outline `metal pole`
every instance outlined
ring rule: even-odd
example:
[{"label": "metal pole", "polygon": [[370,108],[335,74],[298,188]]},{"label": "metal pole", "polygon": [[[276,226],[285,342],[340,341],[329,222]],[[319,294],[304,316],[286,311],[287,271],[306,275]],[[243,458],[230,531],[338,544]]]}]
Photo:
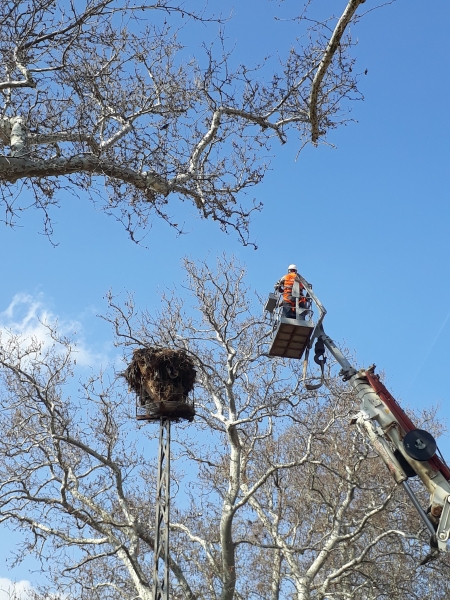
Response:
[{"label": "metal pole", "polygon": [[414,493],[411,489],[407,481],[403,481],[402,484],[406,492],[419,514],[432,536],[436,536],[436,531],[419,502]]},{"label": "metal pole", "polygon": [[159,454],[158,459],[158,472],[156,502],[156,520],[155,525],[154,548],[153,591],[152,600],[169,600],[169,521],[170,499],[170,419],[161,416],[160,423]]}]

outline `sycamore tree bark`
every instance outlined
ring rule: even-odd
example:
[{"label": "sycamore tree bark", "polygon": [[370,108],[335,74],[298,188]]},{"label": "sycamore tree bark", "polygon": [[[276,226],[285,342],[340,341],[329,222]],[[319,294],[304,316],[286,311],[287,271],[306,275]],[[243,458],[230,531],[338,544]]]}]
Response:
[{"label": "sycamore tree bark", "polygon": [[[194,2],[174,3],[165,0],[143,5],[125,0],[88,0],[55,3],[48,0],[4,0],[0,7],[0,152],[0,176],[5,221],[12,224],[19,213],[30,204],[43,211],[47,231],[51,231],[51,206],[61,202],[61,189],[92,196],[123,222],[132,237],[137,227],[144,227],[152,213],[179,227],[165,210],[171,197],[192,202],[203,218],[216,220],[223,229],[235,229],[246,244],[250,215],[260,204],[241,203],[245,190],[259,183],[267,170],[266,153],[274,141],[285,143],[291,133],[303,142],[318,143],[328,131],[343,122],[349,105],[345,100],[358,98],[357,80],[348,51],[353,44],[348,29],[362,0],[337,3],[333,10],[343,11],[322,22],[306,17],[306,7],[299,18],[299,39],[308,40],[302,45],[293,39],[290,53],[273,65],[262,57],[259,65],[248,64],[244,57],[231,57],[225,47],[223,29],[226,21],[196,10]],[[199,23],[219,33],[215,45],[184,47],[182,40],[192,28],[191,36],[198,39]],[[226,14],[233,7],[222,4],[221,11]],[[274,27],[284,26],[274,20]]]},{"label": "sycamore tree bark", "polygon": [[[245,269],[223,258],[216,267],[185,262],[187,284],[162,300],[160,315],[138,311],[131,300],[120,302],[110,295],[107,319],[114,328],[116,343],[129,363],[134,348],[154,346],[185,350],[195,362],[197,373],[195,392],[196,417],[193,423],[173,425],[171,545],[170,549],[171,597],[175,600],[342,600],[374,600],[428,597],[438,600],[447,599],[448,559],[445,555],[431,565],[419,568],[418,561],[425,555],[428,537],[410,504],[355,427],[348,424],[355,409],[353,393],[329,371],[325,389],[307,393],[300,384],[301,366],[297,362],[267,357],[268,323],[261,320],[259,303],[252,307],[255,296],[245,285]],[[15,561],[31,554],[38,559],[49,583],[43,598],[56,591],[64,598],[128,600],[151,599],[157,426],[141,426],[135,417],[135,397],[127,391],[123,376],[112,369],[83,379],[75,364],[77,347],[48,323],[48,340],[23,340],[6,331],[0,332],[0,521],[21,534]]]}]

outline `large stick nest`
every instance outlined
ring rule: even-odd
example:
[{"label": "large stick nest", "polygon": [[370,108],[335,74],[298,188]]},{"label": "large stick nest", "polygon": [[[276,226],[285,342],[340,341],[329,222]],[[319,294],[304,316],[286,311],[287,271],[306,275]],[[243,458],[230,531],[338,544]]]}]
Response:
[{"label": "large stick nest", "polygon": [[135,350],[131,362],[125,371],[124,376],[131,390],[135,391],[139,398],[142,406],[146,405],[150,402],[185,402],[188,395],[194,386],[196,373],[192,359],[182,350],[175,350],[167,348],[155,348],[149,347]]}]

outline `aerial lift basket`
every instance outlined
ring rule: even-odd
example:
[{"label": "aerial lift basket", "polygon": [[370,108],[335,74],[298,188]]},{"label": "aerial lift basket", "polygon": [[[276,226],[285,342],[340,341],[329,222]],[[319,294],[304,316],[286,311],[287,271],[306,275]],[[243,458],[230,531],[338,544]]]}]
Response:
[{"label": "aerial lift basket", "polygon": [[283,310],[276,294],[270,294],[265,306],[265,310],[270,313],[273,320],[273,333],[268,355],[289,358],[300,359],[309,345],[313,332],[315,328],[315,324],[312,320],[311,297],[307,294],[305,305],[300,306],[299,301],[301,297],[301,291],[298,282],[294,282],[292,292],[292,296],[296,302],[295,313],[297,318],[288,318],[283,315]]},{"label": "aerial lift basket", "polygon": [[268,355],[273,356],[300,359],[309,343],[314,327],[314,322],[300,319],[292,319],[281,316],[277,319]]}]

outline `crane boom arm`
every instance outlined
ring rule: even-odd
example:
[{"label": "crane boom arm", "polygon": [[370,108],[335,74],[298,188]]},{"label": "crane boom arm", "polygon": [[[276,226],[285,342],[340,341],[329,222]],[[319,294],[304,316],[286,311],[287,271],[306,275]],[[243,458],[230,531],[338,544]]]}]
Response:
[{"label": "crane boom arm", "polygon": [[[307,281],[296,273],[305,290],[307,299],[314,302],[320,312],[316,324],[312,320],[312,312],[310,308],[299,310],[300,288],[293,289],[292,296],[296,301],[296,318],[284,317],[280,310],[280,303],[272,293],[264,309],[271,315],[272,335],[269,356],[300,359],[305,351],[304,372],[305,377],[309,351],[316,340],[314,361],[322,367],[321,383],[316,385],[305,383],[305,387],[310,390],[318,389],[324,382],[325,349],[329,352],[341,367],[340,376],[352,386],[360,402],[360,410],[352,420],[366,435],[372,446],[385,463],[397,483],[402,485],[431,535],[432,558],[440,551],[445,551],[450,534],[450,468],[435,454],[437,447],[432,435],[416,427],[374,372],[374,366],[359,371],[353,366],[323,329],[323,320],[327,312]],[[428,511],[424,511],[408,482],[408,478],[419,476],[430,496]]]},{"label": "crane boom arm", "polygon": [[[434,536],[440,551],[446,551],[446,546],[450,533],[450,470],[441,459],[435,455],[426,460],[415,460],[405,448],[404,439],[409,432],[418,431],[413,423],[374,372],[374,366],[357,371],[350,363],[320,325],[315,333],[315,337],[322,340],[325,346],[341,367],[340,375],[351,385],[360,401],[360,410],[352,420],[364,430],[372,445],[383,460],[396,481],[404,487],[429,531]],[[418,500],[406,481],[413,474],[420,478],[430,495],[428,516],[423,510]]]}]

